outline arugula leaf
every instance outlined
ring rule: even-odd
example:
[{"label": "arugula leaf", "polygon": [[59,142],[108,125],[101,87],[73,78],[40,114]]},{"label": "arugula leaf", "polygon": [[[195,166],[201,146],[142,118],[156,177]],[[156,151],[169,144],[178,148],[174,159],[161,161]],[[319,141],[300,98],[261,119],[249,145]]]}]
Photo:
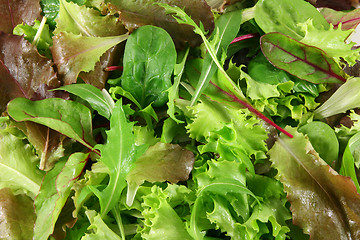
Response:
[{"label": "arugula leaf", "polygon": [[296,76],[301,79],[314,83],[340,83],[346,81],[346,75],[344,72],[333,59],[328,57],[326,53],[321,49],[304,44],[280,33],[268,33],[261,37],[261,48],[264,55],[273,65],[290,73],[291,74]]},{"label": "arugula leaf", "polygon": [[331,236],[337,239],[358,239],[360,232],[359,211],[360,201],[360,196],[357,192],[353,182],[349,178],[339,175],[322,160],[312,147],[310,143],[303,135],[298,133],[294,130],[288,129],[294,134],[294,138],[292,139],[281,136],[269,152],[273,165],[278,171],[277,178],[284,184],[284,188],[288,195],[292,210],[294,223],[299,225],[305,233],[309,234],[311,239],[320,239],[324,236]]},{"label": "arugula leaf", "polygon": [[2,174],[0,174],[0,188],[10,188],[14,190],[26,193],[33,198],[37,195],[40,188],[43,173],[38,170],[36,166],[38,159],[30,145],[24,142],[23,139],[17,137],[12,134],[9,126],[4,129],[0,128],[0,170]]},{"label": "arugula leaf", "polygon": [[303,0],[292,0],[291,2],[286,0],[261,0],[256,3],[255,9],[255,21],[265,33],[275,32],[279,32],[297,40],[301,40],[304,36],[304,34],[301,28],[298,24],[303,23],[308,20],[310,15],[314,25],[317,28],[329,29],[329,25],[322,15],[318,11],[316,8],[309,3]]},{"label": "arugula leaf", "polygon": [[131,34],[126,44],[124,56],[124,69],[123,74],[121,77],[121,85],[123,89],[131,93],[141,106],[143,108],[152,103],[154,107],[162,106],[168,99],[166,90],[171,87],[171,77],[176,61],[176,51],[173,42],[167,32],[160,28],[152,26],[143,26]]},{"label": "arugula leaf", "polygon": [[55,224],[58,219],[59,215],[69,196],[74,182],[80,175],[86,163],[86,160],[90,154],[76,153],[71,155],[67,161],[61,161],[57,163],[53,169],[46,174],[39,193],[35,200],[35,207],[37,215],[34,230],[34,239],[47,240],[50,234],[52,234],[54,229]]},{"label": "arugula leaf", "polygon": [[[214,47],[214,53],[219,60],[227,50],[227,49],[231,42],[236,36],[239,31],[241,22],[242,12],[241,10],[237,11],[234,11],[227,14],[221,16],[216,20],[215,30],[210,38],[210,42]],[[199,79],[196,87],[195,92],[192,97],[190,106],[193,106],[198,100],[200,96],[204,90],[208,85],[212,77],[218,68],[209,53],[207,53],[205,57],[201,71],[200,79]],[[233,24],[234,20],[237,24]]]},{"label": "arugula leaf", "polygon": [[138,146],[135,143],[135,138],[132,131],[134,123],[130,123],[126,118],[123,108],[121,100],[118,100],[114,108],[110,121],[110,130],[106,132],[107,134],[107,140],[105,145],[96,145],[96,148],[100,150],[101,154],[99,161],[104,163],[108,167],[110,178],[108,185],[101,191],[93,186],[90,186],[92,190],[99,199],[101,208],[101,216],[104,217],[118,202],[122,192],[126,186],[126,178],[129,172],[134,168],[134,164],[137,158],[139,158],[146,150],[148,146],[144,145]]},{"label": "arugula leaf", "polygon": [[0,191],[0,207],[1,223],[0,234],[1,238],[10,240],[25,239],[32,238],[33,234],[33,227],[35,222],[36,216],[33,207],[33,202],[29,196],[23,195],[16,195],[8,188],[2,188]]},{"label": "arugula leaf", "polygon": [[53,38],[53,45],[51,49],[55,64],[58,68],[58,73],[65,85],[71,84],[76,82],[78,75],[81,71],[88,72],[94,69],[95,64],[99,61],[100,58],[107,50],[125,40],[128,38],[128,34],[112,37],[88,37],[65,32],[61,32]]},{"label": "arugula leaf", "polygon": [[115,104],[108,92],[104,89],[102,91],[95,87],[91,85],[87,84],[70,84],[72,85],[63,86],[53,90],[64,90],[73,94],[80,97],[89,103],[91,107],[95,110],[101,115],[108,119],[110,119],[111,114],[112,110],[113,109]]},{"label": "arugula leaf", "polygon": [[[8,104],[8,113],[15,121],[29,121],[39,123],[55,130],[79,142],[90,149],[92,149],[95,144],[92,134],[92,126],[90,110],[82,104],[68,100],[53,98],[37,101],[33,101],[23,98],[16,98]],[[51,108],[47,107],[51,106]]]}]

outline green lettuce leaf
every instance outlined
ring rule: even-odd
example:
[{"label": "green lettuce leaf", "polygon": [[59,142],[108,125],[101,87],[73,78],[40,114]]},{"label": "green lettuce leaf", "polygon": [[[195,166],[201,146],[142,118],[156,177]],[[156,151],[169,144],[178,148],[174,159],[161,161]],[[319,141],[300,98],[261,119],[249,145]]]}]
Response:
[{"label": "green lettuce leaf", "polygon": [[4,129],[0,128],[0,169],[2,174],[0,174],[0,188],[9,188],[15,191],[25,192],[26,193],[33,198],[38,194],[40,187],[43,175],[44,174],[37,169],[38,157],[34,153],[32,147],[21,138],[16,137],[10,132],[12,131],[8,126]]},{"label": "green lettuce leaf", "polygon": [[16,98],[8,104],[8,113],[15,121],[29,121],[41,124],[53,129],[79,142],[92,150],[95,143],[92,134],[92,129],[91,114],[89,109],[80,103],[58,98],[52,98],[36,101],[32,101],[25,98]]},{"label": "green lettuce leaf", "polygon": [[328,56],[334,58],[340,66],[341,59],[346,61],[352,67],[360,57],[360,49],[353,49],[354,43],[346,43],[346,41],[349,36],[354,30],[343,30],[339,28],[335,29],[333,25],[330,25],[330,28],[326,29],[318,29],[314,27],[312,20],[309,20],[302,24],[300,24],[305,35],[301,40],[301,42],[312,46],[316,46],[326,52]]},{"label": "green lettuce leaf", "polygon": [[53,34],[58,34],[62,32],[72,33],[76,35],[81,35],[89,37],[91,36],[96,37],[100,37],[115,36],[123,34],[126,32],[122,24],[118,21],[116,17],[110,15],[102,16],[100,12],[91,8],[87,8],[85,5],[80,6],[72,2],[68,2],[65,0],[60,0],[59,16],[56,20],[56,24],[57,26]]},{"label": "green lettuce leaf", "polygon": [[159,142],[154,145],[149,147],[147,151],[135,161],[135,167],[130,171],[126,178],[128,183],[127,200],[127,204],[131,206],[136,193],[137,188],[145,181],[152,182],[161,182],[168,181],[172,183],[176,183],[180,181],[187,181],[192,170],[194,162],[194,156],[192,152],[174,144],[168,144]]},{"label": "green lettuce leaf", "polygon": [[35,221],[36,217],[33,206],[33,202],[30,197],[21,194],[19,195],[14,195],[12,191],[8,188],[2,188],[0,191],[0,238],[9,240],[28,239],[32,239],[33,235],[33,228]]},{"label": "green lettuce leaf", "polygon": [[115,207],[119,200],[122,192],[126,186],[126,178],[129,172],[134,168],[136,159],[140,157],[146,150],[149,146],[145,145],[137,146],[135,143],[135,137],[133,133],[133,127],[134,123],[130,123],[126,118],[123,108],[121,100],[118,100],[114,108],[110,121],[110,130],[106,132],[107,134],[107,139],[105,145],[96,145],[96,148],[100,150],[101,154],[99,161],[104,163],[108,169],[110,177],[109,182],[105,189],[100,190],[91,185],[91,188],[100,201],[101,212],[103,218],[109,211]]},{"label": "green lettuce leaf", "polygon": [[281,136],[269,152],[270,158],[278,172],[277,178],[283,183],[288,199],[291,204],[291,208],[293,215],[293,222],[298,225],[303,229],[304,233],[309,234],[311,239],[321,239],[325,236],[331,236],[336,239],[356,239],[360,237],[360,196],[357,192],[354,183],[347,177],[339,175],[324,162],[315,151],[306,137],[299,133],[294,129],[289,129],[295,136],[291,139],[285,136]]},{"label": "green lettuce leaf", "polygon": [[47,240],[49,235],[53,233],[55,224],[57,221],[61,211],[65,204],[70,194],[74,182],[80,175],[86,163],[86,160],[90,154],[77,153],[73,153],[66,162],[62,161],[58,162],[53,169],[46,174],[39,193],[35,200],[35,206],[37,217],[34,229],[34,239]]}]

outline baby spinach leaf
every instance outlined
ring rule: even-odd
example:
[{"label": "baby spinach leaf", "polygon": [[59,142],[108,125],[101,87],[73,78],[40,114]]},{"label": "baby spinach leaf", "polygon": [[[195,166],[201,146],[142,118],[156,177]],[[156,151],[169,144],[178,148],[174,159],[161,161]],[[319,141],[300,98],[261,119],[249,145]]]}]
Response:
[{"label": "baby spinach leaf", "polygon": [[287,197],[290,202],[293,216],[293,222],[301,227],[305,233],[309,234],[311,239],[323,239],[324,236],[330,236],[335,239],[358,239],[360,236],[360,196],[357,192],[353,182],[347,177],[341,176],[322,160],[305,137],[294,129],[289,129],[294,136],[291,140],[283,135],[279,138],[273,147],[269,152],[273,165],[278,171],[277,178],[282,182],[287,193]]},{"label": "baby spinach leaf", "polygon": [[8,104],[8,112],[11,117],[17,121],[32,121],[44,125],[57,131],[79,142],[92,150],[95,143],[92,134],[92,129],[91,114],[89,109],[80,103],[58,98],[51,98],[38,101],[33,101],[23,98],[16,98]]},{"label": "baby spinach leaf", "polygon": [[124,56],[124,70],[121,79],[121,84],[123,89],[131,93],[143,108],[152,103],[154,107],[162,106],[168,99],[167,89],[171,87],[171,76],[173,72],[176,61],[176,52],[174,44],[171,38],[166,31],[160,28],[152,26],[143,26],[131,34],[126,44]]},{"label": "baby spinach leaf", "polygon": [[343,154],[342,162],[340,170],[340,174],[342,175],[351,177],[356,187],[359,194],[360,194],[360,187],[356,173],[355,168],[359,168],[360,167],[359,154],[358,150],[360,146],[360,132],[359,132],[350,138],[348,143]]},{"label": "baby spinach leaf", "polygon": [[77,82],[78,75],[81,71],[88,72],[94,69],[96,62],[98,62],[103,54],[112,47],[129,38],[126,34],[113,37],[89,37],[65,32],[61,32],[53,38],[53,45],[51,49],[54,61],[58,68],[58,73],[65,85]]},{"label": "baby spinach leaf", "polygon": [[339,65],[322,50],[318,48],[304,44],[280,33],[269,33],[261,36],[261,48],[264,55],[273,65],[294,75],[301,79],[314,83],[341,83],[346,81],[346,75]]},{"label": "baby spinach leaf", "polygon": [[322,122],[318,121],[314,121],[307,124],[299,128],[299,132],[303,133],[303,134],[307,135],[311,143],[311,144],[320,156],[326,162],[331,166],[333,162],[338,159],[339,151],[339,143],[336,136],[335,131],[328,125]]},{"label": "baby spinach leaf", "polygon": [[46,174],[39,193],[35,200],[35,206],[37,217],[34,229],[34,239],[43,240],[48,240],[49,235],[53,233],[54,227],[59,215],[69,196],[74,182],[80,175],[86,163],[86,160],[90,154],[78,153],[73,153],[67,161],[61,161],[57,163],[53,169]]},{"label": "baby spinach leaf", "polygon": [[56,24],[55,20],[58,16],[59,12],[59,0],[41,0],[40,3],[42,10],[43,15],[47,18],[47,24],[53,29],[55,28]]},{"label": "baby spinach leaf", "polygon": [[93,191],[100,201],[101,211],[101,216],[103,217],[111,210],[112,210],[119,200],[122,192],[126,186],[126,177],[131,170],[133,169],[136,159],[144,153],[148,146],[144,145],[139,146],[135,144],[135,137],[133,133],[133,128],[134,122],[130,123],[126,118],[125,112],[124,112],[121,99],[116,104],[110,119],[110,130],[106,132],[107,134],[107,139],[105,145],[96,145],[96,148],[100,150],[101,154],[99,161],[103,163],[108,167],[110,178],[109,182],[105,189],[101,190],[98,189],[93,186],[90,186]]},{"label": "baby spinach leaf", "polygon": [[95,87],[91,85],[87,84],[70,84],[72,85],[63,86],[53,90],[64,90],[73,94],[83,99],[89,103],[91,107],[95,110],[101,115],[108,119],[110,119],[111,114],[112,110],[113,109],[115,104],[108,92],[104,89],[102,91]]},{"label": "baby spinach leaf", "polygon": [[327,29],[329,25],[322,15],[318,11],[316,8],[309,3],[303,0],[294,0],[290,1],[284,0],[261,0],[256,4],[255,11],[255,21],[265,33],[275,32],[279,32],[284,34],[297,40],[301,40],[304,35],[301,28],[298,24],[303,23],[308,20],[310,15],[315,27]]}]

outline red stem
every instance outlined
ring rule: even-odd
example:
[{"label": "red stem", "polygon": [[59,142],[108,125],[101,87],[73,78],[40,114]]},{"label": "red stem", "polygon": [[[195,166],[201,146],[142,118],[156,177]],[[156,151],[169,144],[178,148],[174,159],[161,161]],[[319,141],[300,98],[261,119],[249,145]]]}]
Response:
[{"label": "red stem", "polygon": [[255,34],[248,34],[237,37],[229,44],[231,44],[244,40],[252,38],[259,36],[259,34],[257,33],[253,33]]},{"label": "red stem", "polygon": [[108,67],[107,67],[103,70],[108,71],[113,71],[117,70],[122,71],[123,70],[123,66],[110,66]]},{"label": "red stem", "polygon": [[234,95],[227,92],[222,89],[218,86],[212,82],[209,82],[213,85],[221,92],[228,96],[234,101],[239,103],[248,109],[249,109],[249,111],[253,113],[261,119],[277,129],[281,132],[288,136],[288,137],[293,138],[293,135],[288,132],[279,126],[256,109],[253,106],[246,102],[240,99]]}]

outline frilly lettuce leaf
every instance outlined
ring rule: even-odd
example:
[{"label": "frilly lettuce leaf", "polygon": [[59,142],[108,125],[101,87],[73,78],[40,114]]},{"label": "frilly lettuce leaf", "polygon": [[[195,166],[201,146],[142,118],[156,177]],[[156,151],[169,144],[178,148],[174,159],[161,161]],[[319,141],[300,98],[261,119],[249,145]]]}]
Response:
[{"label": "frilly lettuce leaf", "polygon": [[5,129],[0,128],[0,172],[1,170],[0,179],[0,188],[9,188],[15,191],[19,190],[26,193],[33,198],[38,194],[43,176],[43,172],[41,172],[37,169],[38,157],[34,153],[32,147],[21,138],[19,138],[11,133],[13,130],[8,127],[4,128]]},{"label": "frilly lettuce leaf", "polygon": [[309,20],[304,23],[300,24],[302,30],[305,34],[304,38],[301,39],[301,42],[310,45],[315,46],[321,49],[327,53],[327,55],[335,59],[335,60],[339,65],[341,59],[345,60],[350,66],[354,65],[358,59],[360,59],[360,49],[351,49],[356,43],[346,43],[346,40],[353,31],[354,30],[343,30],[340,28],[334,29],[334,25],[330,25],[330,28],[326,29],[319,29],[314,27],[312,20]]},{"label": "frilly lettuce leaf", "polygon": [[144,201],[142,204],[144,210],[142,213],[144,217],[144,227],[141,231],[141,238],[148,240],[168,239],[181,240],[192,240],[186,229],[185,224],[167,200],[168,197],[166,193],[156,186],[151,188],[151,194],[147,195],[143,197]]},{"label": "frilly lettuce leaf", "polygon": [[282,135],[277,141],[269,153],[273,165],[278,171],[277,178],[283,183],[288,199],[291,204],[291,209],[293,216],[293,222],[301,227],[305,233],[309,234],[311,239],[321,239],[325,236],[331,236],[335,239],[358,239],[360,236],[360,196],[357,192],[354,184],[350,178],[339,175],[322,160],[313,148],[307,138],[293,129],[288,128],[295,136],[291,139]]}]

